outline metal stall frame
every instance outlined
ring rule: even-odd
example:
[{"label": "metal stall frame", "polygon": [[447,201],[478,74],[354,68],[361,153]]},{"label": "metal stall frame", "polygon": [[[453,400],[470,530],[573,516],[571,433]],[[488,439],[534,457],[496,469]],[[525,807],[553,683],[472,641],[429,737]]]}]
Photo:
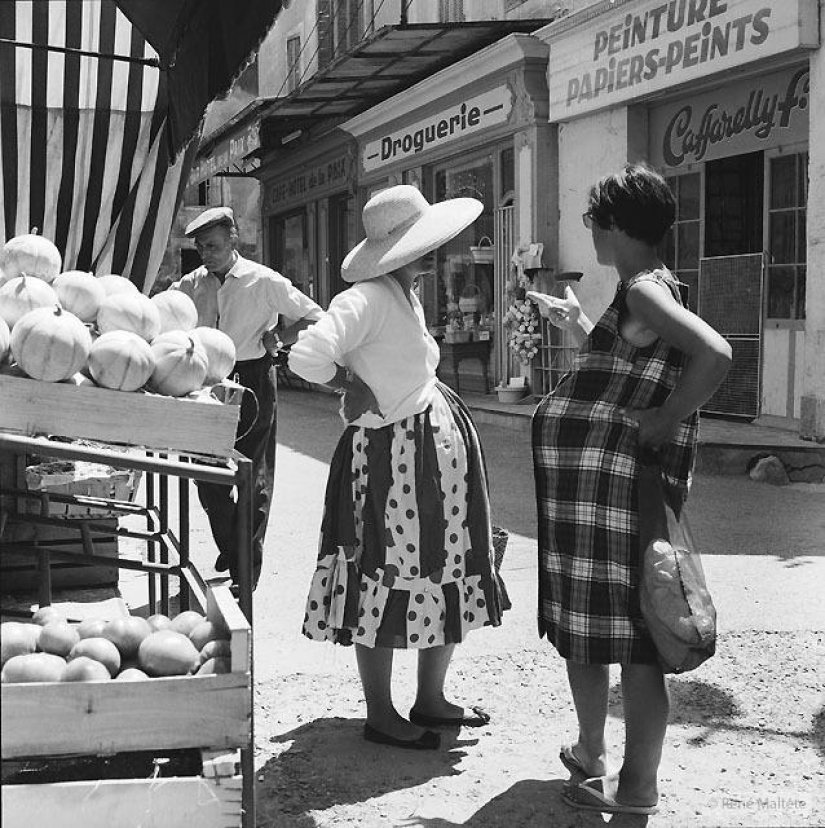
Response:
[{"label": "metal stall frame", "polygon": [[[146,521],[146,530],[118,527],[117,536],[144,540],[147,546],[147,561],[118,557],[114,560],[94,554],[94,532],[111,532],[108,527],[96,524],[94,518],[71,521],[79,526],[83,552],[74,552],[29,544],[0,543],[0,547],[28,553],[37,558],[39,573],[39,601],[43,607],[52,601],[50,562],[52,558],[92,564],[109,564],[121,569],[138,570],[148,574],[149,613],[160,611],[168,614],[170,605],[169,577],[178,577],[180,584],[180,609],[188,609],[193,598],[203,610],[206,606],[206,583],[190,559],[189,538],[189,481],[214,483],[237,487],[238,517],[237,535],[238,565],[237,597],[239,606],[251,628],[253,623],[252,600],[253,590],[251,564],[252,544],[252,462],[235,450],[228,457],[206,456],[182,453],[161,453],[134,446],[104,447],[0,432],[0,532],[10,522],[24,522],[42,525],[66,525],[67,518],[49,517],[49,501],[104,508],[123,515],[142,515]],[[102,463],[118,468],[140,471],[146,474],[145,505],[96,497],[30,491],[20,486],[26,455]],[[241,749],[243,828],[255,828],[254,709],[254,660],[250,653],[250,737],[247,747]],[[170,521],[169,477],[178,478],[178,535],[174,532]],[[39,501],[40,514],[18,511],[22,500]]]}]

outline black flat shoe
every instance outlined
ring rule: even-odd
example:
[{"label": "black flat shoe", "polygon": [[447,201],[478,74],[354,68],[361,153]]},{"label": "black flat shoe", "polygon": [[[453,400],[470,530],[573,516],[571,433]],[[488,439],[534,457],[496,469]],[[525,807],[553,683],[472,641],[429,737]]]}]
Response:
[{"label": "black flat shoe", "polygon": [[367,741],[379,744],[408,749],[427,750],[434,750],[439,748],[441,740],[440,734],[429,731],[425,731],[419,738],[412,740],[406,740],[397,738],[384,733],[365,723],[363,733],[363,738]]},{"label": "black flat shoe", "polygon": [[429,716],[419,713],[413,709],[409,712],[409,720],[414,724],[424,727],[481,727],[489,723],[491,718],[489,714],[480,707],[471,708],[474,715],[470,716],[452,717],[454,718],[446,717],[445,718]]}]

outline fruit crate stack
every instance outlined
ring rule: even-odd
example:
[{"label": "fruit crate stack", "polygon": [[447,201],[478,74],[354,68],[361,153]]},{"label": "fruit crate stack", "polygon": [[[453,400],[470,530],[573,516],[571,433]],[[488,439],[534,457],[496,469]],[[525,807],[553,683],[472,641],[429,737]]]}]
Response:
[{"label": "fruit crate stack", "polygon": [[[48,619],[49,607],[35,620],[46,623],[35,633],[42,651],[34,660],[24,654],[35,648],[20,638],[18,627],[3,637],[2,732],[3,785],[2,794],[2,825],[8,828],[54,823],[71,828],[107,828],[130,825],[164,828],[226,828],[243,822],[239,750],[249,747],[252,727],[251,629],[227,586],[213,586],[208,589],[205,622],[189,610],[172,619],[171,631],[161,617],[152,618],[153,636],[133,619],[99,620],[100,630],[93,630],[95,619],[86,617],[83,640],[75,640],[82,626]],[[30,783],[26,777],[45,764],[54,766],[49,781]],[[84,768],[118,767],[118,772],[93,779]],[[117,666],[106,655],[111,649],[120,653]],[[54,778],[67,766],[66,780]],[[79,644],[83,654],[70,654]],[[129,768],[140,769],[130,779]]]}]

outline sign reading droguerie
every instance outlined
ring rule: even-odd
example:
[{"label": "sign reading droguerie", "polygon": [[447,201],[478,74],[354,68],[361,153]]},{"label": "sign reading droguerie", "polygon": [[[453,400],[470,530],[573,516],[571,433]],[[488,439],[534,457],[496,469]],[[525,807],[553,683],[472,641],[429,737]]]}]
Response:
[{"label": "sign reading droguerie", "polygon": [[808,133],[809,71],[806,67],[735,83],[705,94],[692,97],[688,100],[652,108],[650,114],[651,162],[658,167],[676,168],[680,166],[805,141]]},{"label": "sign reading droguerie", "polygon": [[577,28],[573,19],[548,36],[550,47],[549,75],[550,121],[559,121],[624,102],[662,89],[796,49],[818,45],[817,0],[784,0],[777,2],[762,0],[674,0],[663,2],[642,2],[630,2],[600,15]]},{"label": "sign reading droguerie", "polygon": [[364,146],[362,157],[364,171],[368,172],[428,150],[507,121],[512,107],[512,93],[506,85],[461,102],[428,118],[369,142]]},{"label": "sign reading droguerie", "polygon": [[349,181],[351,173],[350,158],[345,154],[315,165],[287,178],[277,178],[266,183],[264,187],[263,208],[266,213],[277,212],[287,203],[317,198],[339,188]]}]

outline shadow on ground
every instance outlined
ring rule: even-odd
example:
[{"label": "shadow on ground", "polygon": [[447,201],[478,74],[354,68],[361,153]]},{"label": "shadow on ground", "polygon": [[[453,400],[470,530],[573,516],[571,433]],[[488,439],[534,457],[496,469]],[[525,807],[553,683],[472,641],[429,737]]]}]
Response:
[{"label": "shadow on ground", "polygon": [[436,751],[394,750],[366,742],[362,738],[363,720],[332,717],[316,719],[271,739],[271,743],[285,746],[283,752],[268,761],[258,773],[258,824],[267,828],[314,828],[316,822],[311,813],[347,803],[364,802],[391,792],[419,786],[437,777],[457,775],[459,771],[456,767],[466,755],[462,747],[475,745],[477,740],[461,738],[449,733],[442,734],[442,748]]}]

